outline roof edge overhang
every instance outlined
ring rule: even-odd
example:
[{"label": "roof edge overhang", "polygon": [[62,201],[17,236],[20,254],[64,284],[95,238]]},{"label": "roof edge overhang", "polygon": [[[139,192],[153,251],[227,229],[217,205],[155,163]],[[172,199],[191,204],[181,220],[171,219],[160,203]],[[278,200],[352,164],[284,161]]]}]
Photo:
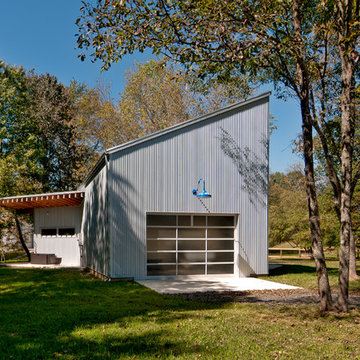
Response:
[{"label": "roof edge overhang", "polygon": [[43,193],[39,194],[23,195],[0,198],[0,206],[12,210],[30,210],[36,208],[61,207],[64,206],[76,206],[80,205],[83,201],[84,197],[84,191],[67,191],[65,192]]}]

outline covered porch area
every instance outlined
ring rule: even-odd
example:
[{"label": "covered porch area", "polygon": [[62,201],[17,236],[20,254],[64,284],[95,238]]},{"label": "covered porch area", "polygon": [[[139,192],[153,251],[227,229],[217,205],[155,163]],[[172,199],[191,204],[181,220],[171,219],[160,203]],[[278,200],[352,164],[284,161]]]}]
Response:
[{"label": "covered porch area", "polygon": [[81,233],[82,211],[82,205],[84,197],[84,191],[70,191],[66,192],[61,192],[41,194],[23,195],[0,198],[0,205],[8,210],[13,210],[17,214],[32,213],[34,221],[33,248],[31,253],[24,243],[20,224],[16,217],[16,222],[20,240],[25,250],[30,256],[32,264],[77,267],[81,266],[81,256],[82,238]]}]

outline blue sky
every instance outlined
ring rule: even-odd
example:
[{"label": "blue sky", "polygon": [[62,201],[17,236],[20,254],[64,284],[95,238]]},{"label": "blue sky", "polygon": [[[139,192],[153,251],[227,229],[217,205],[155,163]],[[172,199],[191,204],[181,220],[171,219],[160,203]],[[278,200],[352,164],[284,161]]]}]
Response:
[{"label": "blue sky", "polygon": [[[125,73],[133,65],[134,61],[144,62],[150,57],[150,53],[140,54],[125,57],[122,61],[112,66],[110,70],[104,72],[100,72],[101,62],[92,63],[88,60],[82,62],[77,58],[76,41],[75,35],[77,31],[75,20],[80,15],[81,0],[63,0],[59,1],[51,0],[18,0],[16,1],[3,1],[0,14],[0,30],[3,35],[0,45],[0,58],[7,63],[14,65],[21,65],[26,69],[35,69],[36,73],[49,73],[56,76],[63,84],[68,84],[73,79],[86,83],[89,87],[94,86],[97,79],[102,79],[111,83],[113,97],[117,97],[118,93],[123,90]],[[271,172],[284,171],[292,165],[303,161],[299,156],[292,154],[291,142],[301,132],[301,122],[299,104],[291,98],[286,101],[277,99],[273,93],[271,97],[270,108],[271,113],[277,120],[277,127],[270,139],[270,168]],[[262,86],[260,92],[272,90],[271,86]]]}]

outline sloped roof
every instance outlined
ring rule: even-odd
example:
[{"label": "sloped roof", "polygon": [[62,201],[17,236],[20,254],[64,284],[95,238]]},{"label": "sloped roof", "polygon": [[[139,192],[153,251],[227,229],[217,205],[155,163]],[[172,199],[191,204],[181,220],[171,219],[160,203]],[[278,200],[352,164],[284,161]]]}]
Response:
[{"label": "sloped roof", "polygon": [[172,126],[145,136],[116,146],[108,149],[104,152],[87,176],[84,182],[87,185],[94,177],[100,169],[102,169],[106,162],[106,158],[110,155],[135,146],[144,143],[161,137],[168,134],[193,125],[202,122],[209,120],[224,113],[239,109],[253,103],[269,97],[271,95],[271,91],[263,93],[246,100],[230,105],[215,111],[198,117],[187,121],[182,122]]}]

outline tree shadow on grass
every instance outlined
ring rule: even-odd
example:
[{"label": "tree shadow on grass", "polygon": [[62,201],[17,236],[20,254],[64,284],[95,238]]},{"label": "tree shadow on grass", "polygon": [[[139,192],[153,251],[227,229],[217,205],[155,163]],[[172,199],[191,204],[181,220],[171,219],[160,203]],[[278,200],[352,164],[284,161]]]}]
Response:
[{"label": "tree shadow on grass", "polygon": [[[190,356],[197,351],[205,352],[200,347],[187,344],[177,336],[176,326],[177,322],[198,318],[197,310],[222,308],[222,304],[208,304],[180,299],[169,295],[161,295],[133,282],[103,282],[84,273],[64,270],[34,270],[0,269],[0,350],[0,359],[44,359],[60,357],[66,359],[97,359],[127,357],[155,358],[159,356]],[[87,333],[87,337],[83,336],[81,332]],[[164,329],[170,329],[169,335]]]},{"label": "tree shadow on grass", "polygon": [[294,274],[311,273],[315,273],[316,271],[314,267],[306,265],[297,265],[299,264],[293,265],[286,264],[274,269],[270,269],[269,274],[270,276],[279,275]]},{"label": "tree shadow on grass", "polygon": [[[305,265],[299,264],[285,264],[280,267],[273,269],[272,268],[269,272],[269,276],[285,275],[290,274],[316,274],[316,270],[314,266]],[[328,274],[331,275],[338,274],[338,269],[335,267],[331,267],[327,266]]]},{"label": "tree shadow on grass", "polygon": [[163,330],[148,330],[140,334],[129,334],[125,336],[104,334],[91,339],[87,337],[83,338],[72,334],[59,336],[51,343],[41,343],[37,338],[27,342],[22,341],[12,342],[12,349],[8,352],[5,350],[0,357],[6,359],[48,359],[52,358],[73,359],[96,359],[141,358],[145,359],[154,358],[162,358],[182,356],[192,356],[200,351],[203,355],[210,352],[205,347],[197,344],[193,346],[189,346],[185,341],[180,340],[173,334],[169,334]]}]

